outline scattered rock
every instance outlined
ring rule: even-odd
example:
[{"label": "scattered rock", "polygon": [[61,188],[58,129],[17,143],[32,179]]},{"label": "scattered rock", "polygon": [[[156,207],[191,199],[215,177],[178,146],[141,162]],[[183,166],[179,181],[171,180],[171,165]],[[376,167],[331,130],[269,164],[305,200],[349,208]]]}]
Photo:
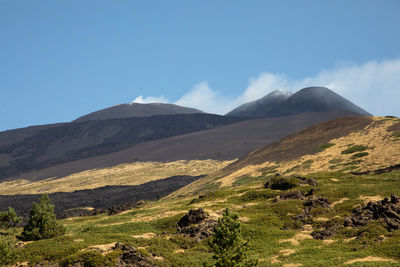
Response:
[{"label": "scattered rock", "polygon": [[186,227],[192,224],[195,224],[207,218],[208,216],[206,212],[201,208],[200,208],[196,210],[192,209],[179,220],[178,225],[180,227]]},{"label": "scattered rock", "polygon": [[395,164],[397,165],[392,165],[388,167],[384,168],[382,168],[374,170],[367,171],[361,172],[353,172],[350,174],[357,175],[363,175],[372,174],[377,175],[389,172],[400,169],[400,164]]},{"label": "scattered rock", "polygon": [[314,239],[322,240],[326,240],[331,237],[335,235],[338,231],[339,229],[338,225],[333,225],[326,228],[322,230],[317,230],[312,232],[311,234]]},{"label": "scattered rock", "polygon": [[357,208],[352,211],[352,215],[346,218],[344,222],[344,226],[358,227],[359,226],[365,226],[369,221],[374,220],[383,219],[386,224],[386,228],[390,231],[400,229],[400,198],[396,195],[391,195],[391,198],[386,198],[380,201],[374,202],[370,202],[367,204],[363,204]]},{"label": "scattered rock", "polygon": [[303,193],[298,190],[294,190],[286,192],[274,199],[274,203],[275,202],[283,200],[292,199],[297,199],[304,200],[304,196]]},{"label": "scattered rock", "polygon": [[304,223],[308,222],[312,217],[313,219],[312,210],[315,208],[331,209],[331,206],[327,198],[323,197],[310,196],[305,202],[303,205],[305,206],[304,212],[300,214],[291,217],[295,220],[298,220],[303,222]]},{"label": "scattered rock", "polygon": [[120,250],[123,252],[122,255],[117,258],[115,267],[125,267],[129,266],[142,267],[150,267],[157,266],[152,263],[152,258],[144,255],[137,250],[136,248],[117,242],[115,245],[114,249],[116,250]]},{"label": "scattered rock", "polygon": [[180,219],[178,223],[177,232],[184,235],[194,238],[199,241],[208,237],[213,233],[214,228],[217,224],[217,221],[209,218],[208,214],[201,208],[195,210],[191,210]]},{"label": "scattered rock", "polygon": [[314,179],[312,178],[308,178],[300,176],[294,176],[297,178],[301,180],[300,184],[301,183],[302,184],[306,184],[316,187],[314,186],[318,186],[318,182]]}]

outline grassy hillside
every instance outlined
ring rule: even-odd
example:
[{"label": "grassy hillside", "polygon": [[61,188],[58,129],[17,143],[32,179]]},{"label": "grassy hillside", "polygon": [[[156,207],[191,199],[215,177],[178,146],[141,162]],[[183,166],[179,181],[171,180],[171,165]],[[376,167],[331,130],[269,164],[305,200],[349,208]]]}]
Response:
[{"label": "grassy hillside", "polygon": [[[352,266],[400,266],[400,232],[395,226],[400,209],[400,203],[393,204],[396,208],[385,208],[392,194],[400,195],[400,169],[378,174],[355,174],[351,173],[378,169],[400,163],[399,150],[400,142],[399,138],[400,123],[399,119],[381,118],[350,120],[343,124],[341,130],[332,134],[335,128],[322,124],[316,128],[321,130],[320,140],[315,135],[312,142],[306,142],[310,129],[298,133],[260,150],[188,186],[161,200],[147,203],[117,215],[109,216],[104,214],[90,217],[78,217],[61,220],[67,228],[67,234],[60,237],[28,243],[21,243],[13,250],[16,256],[13,262],[72,262],[77,259],[97,257],[104,265],[122,251],[111,249],[117,241],[132,246],[154,264],[161,266],[202,266],[203,262],[210,260],[212,255],[206,239],[200,240],[178,233],[177,224],[181,217],[190,209],[203,208],[209,215],[210,220],[220,217],[223,209],[228,207],[237,212],[241,221],[243,237],[249,241],[250,256],[257,258],[260,266],[340,266],[348,264]],[[269,153],[289,153],[289,143],[296,152],[298,157],[273,161]],[[371,216],[357,217],[359,212],[370,207],[378,207],[375,216]],[[13,237],[22,229],[18,229],[6,237],[15,244],[19,241]],[[299,149],[305,144],[312,145],[312,149]],[[390,197],[388,201],[378,202],[386,197]],[[262,163],[261,158],[269,159]],[[267,181],[270,188],[264,187]]]},{"label": "grassy hillside", "polygon": [[[186,197],[157,201],[119,215],[71,218],[62,221],[67,227],[67,234],[61,237],[25,244],[24,248],[15,249],[19,262],[37,262],[45,260],[57,261],[72,254],[78,254],[84,249],[99,245],[106,252],[107,245],[118,241],[138,247],[141,252],[152,257],[157,265],[164,266],[178,265],[183,266],[201,266],[204,259],[209,259],[211,255],[205,241],[197,242],[191,238],[176,234],[176,224],[185,212],[192,208],[202,207],[213,217],[219,217],[224,207],[230,207],[238,213],[242,223],[242,228],[245,239],[249,240],[251,255],[258,258],[260,266],[290,264],[301,264],[305,266],[325,266],[340,265],[358,260],[378,260],[375,266],[388,266],[400,260],[400,231],[387,231],[382,221],[372,221],[362,227],[340,227],[335,235],[325,240],[315,240],[312,236],[313,231],[335,224],[341,225],[345,217],[351,214],[352,208],[370,199],[377,200],[394,193],[400,195],[400,170],[385,174],[357,176],[338,172],[332,173],[320,173],[307,176],[316,180],[318,184],[315,195],[327,197],[330,204],[330,209],[315,208],[312,212],[313,217],[304,224],[293,219],[294,215],[301,214],[304,209],[304,200],[285,200],[274,202],[273,198],[285,191],[262,188],[268,177],[250,177],[236,181],[229,189],[216,190],[202,198],[194,197]],[[296,186],[300,191],[307,192],[312,186]]]}]

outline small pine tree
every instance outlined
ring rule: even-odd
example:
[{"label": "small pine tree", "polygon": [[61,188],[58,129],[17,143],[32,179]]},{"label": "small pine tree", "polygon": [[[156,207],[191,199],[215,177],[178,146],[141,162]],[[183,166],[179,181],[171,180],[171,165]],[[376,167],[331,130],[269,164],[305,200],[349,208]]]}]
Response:
[{"label": "small pine tree", "polygon": [[3,228],[8,229],[16,226],[22,219],[21,217],[18,217],[13,208],[9,207],[8,211],[0,212],[0,228]]},{"label": "small pine tree", "polygon": [[248,248],[247,241],[243,241],[241,237],[240,222],[237,214],[231,212],[227,207],[223,213],[222,218],[219,218],[217,226],[214,229],[214,233],[211,240],[209,241],[209,245],[214,252],[213,259],[217,261],[214,264],[214,266],[219,267],[254,266],[258,264],[257,260],[250,260],[247,254]]},{"label": "small pine tree", "polygon": [[20,238],[21,239],[26,241],[31,240],[37,240],[50,238],[65,234],[65,227],[61,224],[57,222],[56,217],[54,211],[54,205],[52,205],[49,197],[47,194],[43,194],[38,203],[34,203],[31,210],[27,225],[25,226]]}]

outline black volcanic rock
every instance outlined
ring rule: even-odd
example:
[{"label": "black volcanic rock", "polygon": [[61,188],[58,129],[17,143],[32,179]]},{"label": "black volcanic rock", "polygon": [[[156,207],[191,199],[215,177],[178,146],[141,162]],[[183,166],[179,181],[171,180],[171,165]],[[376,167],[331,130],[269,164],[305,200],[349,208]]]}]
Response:
[{"label": "black volcanic rock", "polygon": [[205,113],[201,111],[196,109],[184,107],[172,104],[158,103],[140,104],[142,103],[130,103],[128,104],[122,104],[114,106],[97,111],[91,113],[78,118],[73,122],[79,122],[93,120],[102,120],[123,118],[140,117],[148,117],[158,115],[190,114]]},{"label": "black volcanic rock", "polygon": [[245,104],[227,114],[228,116],[247,117],[278,117],[299,114],[305,112],[325,112],[335,110],[340,110],[348,112],[348,114],[352,114],[369,116],[371,114],[351,102],[327,88],[323,87],[309,87],[301,90],[292,95],[288,96],[285,100],[283,93],[280,98],[271,98],[269,95],[259,100]]}]

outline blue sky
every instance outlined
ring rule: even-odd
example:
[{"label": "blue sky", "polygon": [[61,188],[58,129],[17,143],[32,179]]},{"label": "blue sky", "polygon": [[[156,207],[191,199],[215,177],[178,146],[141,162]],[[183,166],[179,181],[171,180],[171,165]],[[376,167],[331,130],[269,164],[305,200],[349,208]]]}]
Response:
[{"label": "blue sky", "polygon": [[0,0],[0,131],[32,125],[68,121],[95,110],[134,100],[141,102],[166,101],[199,108],[209,112],[224,113],[234,106],[261,96],[275,89],[295,91],[309,85],[326,85],[376,115],[400,115],[400,87],[400,1],[336,0],[300,1],[233,1],[196,1],[192,0],[170,1],[110,1],[40,0],[36,1]]}]

